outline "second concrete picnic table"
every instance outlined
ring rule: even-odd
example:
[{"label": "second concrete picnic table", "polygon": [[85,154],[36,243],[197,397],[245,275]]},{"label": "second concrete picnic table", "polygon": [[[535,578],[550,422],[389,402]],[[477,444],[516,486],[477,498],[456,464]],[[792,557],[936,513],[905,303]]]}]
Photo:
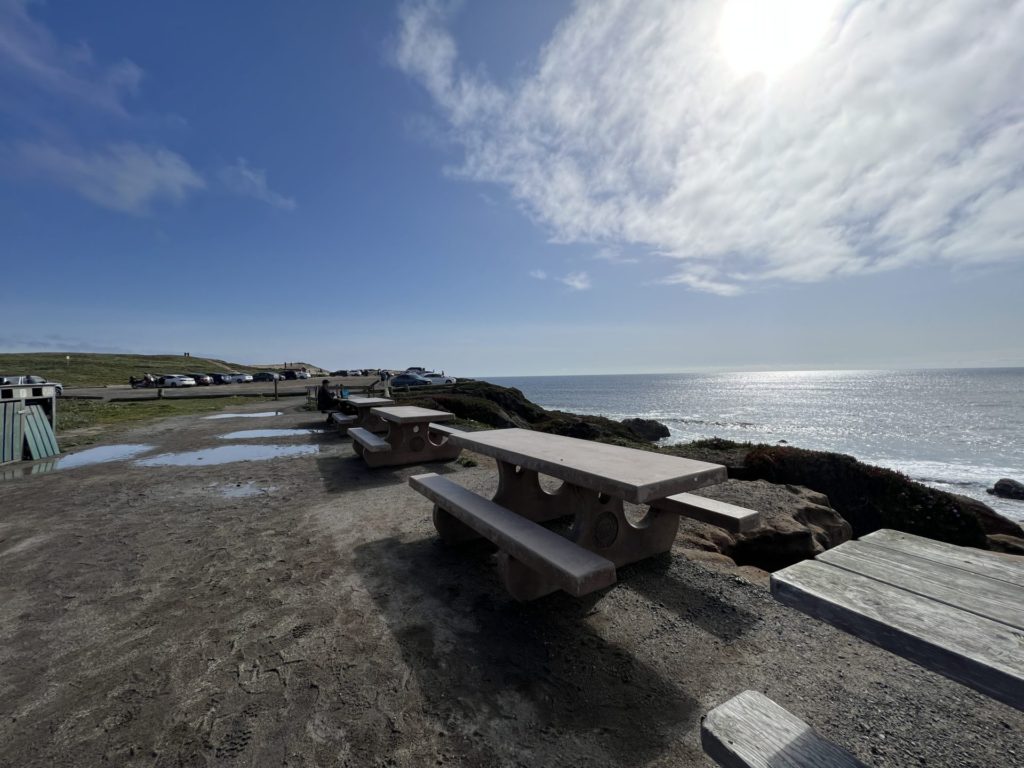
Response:
[{"label": "second concrete picnic table", "polygon": [[354,395],[342,399],[342,401],[356,410],[356,414],[344,414],[336,412],[331,414],[332,422],[336,424],[342,432],[350,428],[361,428],[374,433],[382,433],[387,431],[388,427],[387,423],[371,412],[374,408],[394,405],[394,400],[387,398],[359,396]]},{"label": "second concrete picnic table", "polygon": [[404,465],[430,461],[446,461],[457,458],[462,448],[448,438],[452,430],[442,427],[439,423],[455,419],[454,415],[448,412],[412,406],[395,406],[391,407],[374,407],[370,409],[370,415],[386,425],[386,434],[382,437],[372,434],[368,428],[352,428],[347,431],[353,442],[353,449],[370,467]]},{"label": "second concrete picnic table", "polygon": [[[498,567],[507,590],[517,599],[530,600],[560,589],[579,596],[615,583],[617,567],[669,550],[677,533],[680,514],[688,514],[738,531],[758,525],[759,513],[716,502],[710,505],[685,492],[726,480],[724,466],[662,454],[521,429],[451,433],[448,442],[497,459],[500,486],[490,501],[435,473],[410,477],[410,486],[434,502],[434,525],[443,539],[452,543],[484,536],[499,547]],[[624,502],[652,505],[644,517],[634,524],[625,515]],[[572,526],[565,536],[538,524],[572,515]],[[563,480],[561,487],[551,493],[540,486],[539,473]]]}]

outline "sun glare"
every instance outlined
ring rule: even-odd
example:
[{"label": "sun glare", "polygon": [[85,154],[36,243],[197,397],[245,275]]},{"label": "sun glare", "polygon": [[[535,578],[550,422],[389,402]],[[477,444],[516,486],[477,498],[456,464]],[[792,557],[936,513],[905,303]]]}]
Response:
[{"label": "sun glare", "polygon": [[823,38],[836,5],[835,0],[728,0],[722,14],[719,30],[719,43],[726,59],[739,76],[761,72],[766,78],[774,79],[811,53]]}]

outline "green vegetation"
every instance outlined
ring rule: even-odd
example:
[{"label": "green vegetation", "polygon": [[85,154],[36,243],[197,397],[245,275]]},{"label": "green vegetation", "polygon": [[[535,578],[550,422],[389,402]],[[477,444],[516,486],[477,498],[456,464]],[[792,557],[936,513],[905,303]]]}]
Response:
[{"label": "green vegetation", "polygon": [[231,397],[227,398],[202,398],[150,400],[111,402],[95,400],[61,399],[58,405],[58,438],[62,450],[96,442],[121,428],[172,416],[215,412],[232,405],[253,404],[261,399],[250,397]]},{"label": "green vegetation", "polygon": [[[147,355],[80,353],[48,353],[0,353],[0,374],[16,375],[21,374],[34,374],[63,383],[66,387],[103,386],[111,384],[127,384],[130,376],[141,377],[146,371],[156,374],[175,373],[235,371],[246,373],[255,373],[266,368],[198,357],[186,357],[182,355]],[[317,368],[308,364],[294,363],[293,367]]]}]

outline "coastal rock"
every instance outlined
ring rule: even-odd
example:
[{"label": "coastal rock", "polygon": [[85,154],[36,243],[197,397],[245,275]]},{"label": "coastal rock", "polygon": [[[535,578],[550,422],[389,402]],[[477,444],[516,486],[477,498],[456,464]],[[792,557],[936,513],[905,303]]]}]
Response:
[{"label": "coastal rock", "polygon": [[1004,498],[1020,500],[1024,500],[1024,484],[1008,478],[1004,478],[997,481],[992,489],[987,489],[987,493]]},{"label": "coastal rock", "polygon": [[763,512],[764,524],[756,530],[739,534],[730,533],[718,527],[683,518],[680,527],[680,539],[684,546],[727,556],[739,565],[751,565],[771,572],[814,556],[851,538],[852,528],[829,504],[827,497],[804,487],[774,484],[763,480],[751,481],[729,480],[724,483],[695,491],[699,495]]},{"label": "coastal rock", "polygon": [[655,420],[636,418],[622,420],[621,423],[625,426],[637,434],[639,438],[651,442],[656,442],[660,439],[670,436],[670,432],[667,426]]},{"label": "coastal rock", "polygon": [[776,483],[801,485],[826,494],[832,505],[852,526],[854,537],[860,537],[881,528],[890,528],[959,545],[987,548],[990,533],[1024,537],[1024,532],[1019,525],[997,513],[978,501],[924,486],[895,471],[864,464],[847,455],[779,446],[755,446],[747,455],[740,476],[751,479],[763,479]]},{"label": "coastal rock", "polygon": [[1013,555],[1024,556],[1024,538],[1003,534],[994,534],[987,537],[989,547],[992,551],[1005,553]]}]

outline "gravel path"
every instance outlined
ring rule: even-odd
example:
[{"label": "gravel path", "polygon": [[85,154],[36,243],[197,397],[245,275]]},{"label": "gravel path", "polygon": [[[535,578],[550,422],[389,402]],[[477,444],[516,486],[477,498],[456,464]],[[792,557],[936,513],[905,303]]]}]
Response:
[{"label": "gravel path", "polygon": [[[509,601],[497,582],[490,553],[481,547],[453,551],[436,542],[426,501],[405,484],[421,467],[370,471],[354,457],[347,440],[331,432],[243,442],[318,447],[317,453],[269,460],[183,467],[145,467],[121,460],[0,482],[0,765],[277,766],[707,766],[699,745],[700,716],[744,688],[759,689],[873,766],[1017,766],[1024,764],[1024,715],[775,603],[763,585],[689,561],[684,550],[620,570],[618,586],[583,600],[558,594],[526,606]],[[121,436],[118,442],[155,445],[148,455],[224,445],[221,435],[239,429],[321,427],[321,419],[284,400],[281,416],[216,420],[180,416]],[[479,467],[430,466],[483,493],[494,487],[493,464],[481,457]]]}]

